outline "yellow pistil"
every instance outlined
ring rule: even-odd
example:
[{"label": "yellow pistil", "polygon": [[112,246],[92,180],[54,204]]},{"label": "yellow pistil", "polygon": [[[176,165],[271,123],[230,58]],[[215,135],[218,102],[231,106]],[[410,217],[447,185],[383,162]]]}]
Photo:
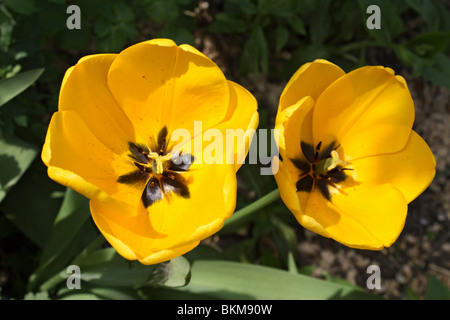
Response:
[{"label": "yellow pistil", "polygon": [[333,150],[328,158],[322,160],[318,162],[314,170],[315,174],[319,175],[324,174],[332,170],[338,166],[344,167],[348,165],[348,163],[339,158],[339,153],[335,150]]},{"label": "yellow pistil", "polygon": [[165,155],[162,156],[155,152],[149,152],[148,157],[150,159],[152,159],[152,169],[153,173],[158,175],[163,173],[166,165],[168,161],[172,159],[172,155],[169,153]]}]

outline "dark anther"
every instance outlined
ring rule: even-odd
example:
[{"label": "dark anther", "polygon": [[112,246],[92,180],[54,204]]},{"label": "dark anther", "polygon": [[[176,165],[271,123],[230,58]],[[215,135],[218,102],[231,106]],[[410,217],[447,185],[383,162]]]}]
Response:
[{"label": "dark anther", "polygon": [[316,162],[318,159],[319,155],[319,151],[321,147],[322,143],[322,141],[320,141],[317,145],[315,151],[316,149],[314,156],[314,161]]},{"label": "dark anther", "polygon": [[129,142],[129,149],[131,153],[129,157],[139,163],[148,164],[148,159],[146,156],[149,152],[148,148],[146,146],[142,145],[138,145],[131,142]]},{"label": "dark anther", "polygon": [[296,185],[297,191],[300,191],[309,192],[312,190],[314,183],[314,178],[310,175],[306,175],[297,181]]},{"label": "dark anther", "polygon": [[138,170],[122,175],[117,180],[118,183],[129,184],[146,183],[141,197],[143,205],[147,208],[156,202],[162,199],[165,194],[173,193],[183,198],[189,198],[190,194],[188,186],[188,182],[184,176],[177,172],[187,172],[195,159],[191,154],[176,154],[169,160],[163,160],[162,172],[159,172],[160,164],[158,164],[158,168],[154,168],[156,162],[154,156],[155,151],[160,156],[164,156],[168,153],[167,148],[167,139],[168,131],[165,126],[159,131],[157,141],[151,138],[151,151],[147,146],[129,142],[129,156]]},{"label": "dark anther", "polygon": [[303,173],[308,173],[311,169],[311,164],[308,162],[304,161],[294,158],[295,159],[291,159],[291,161],[297,169],[298,169]]},{"label": "dark anther", "polygon": [[314,158],[315,152],[313,146],[309,144],[302,141],[301,144],[301,149],[307,161],[311,162],[311,164],[314,160]]},{"label": "dark anther", "polygon": [[194,161],[194,157],[190,154],[183,154],[179,156],[173,156],[169,168],[169,170],[176,171],[188,171],[191,165]]},{"label": "dark anther", "polygon": [[165,125],[160,131],[158,135],[157,145],[158,143],[157,149],[158,149],[157,153],[160,155],[165,155],[166,153],[167,141],[166,141],[168,133],[167,128]]},{"label": "dark anther", "polygon": [[331,156],[331,153],[334,149],[335,151],[335,146],[336,142],[334,141],[331,143],[322,150],[319,154],[318,161],[328,158]]},{"label": "dark anther", "polygon": [[140,170],[136,170],[124,175],[120,176],[117,181],[117,182],[125,184],[134,184],[148,179],[149,175],[147,172]]},{"label": "dark anther", "polygon": [[152,177],[147,184],[142,195],[142,201],[145,208],[147,208],[157,201],[161,200],[163,195],[162,192],[158,179],[154,177]]},{"label": "dark anther", "polygon": [[135,165],[140,171],[145,172],[149,172],[152,170],[149,170],[149,168],[137,162],[134,162]]},{"label": "dark anther", "polygon": [[[299,159],[290,159],[294,165],[300,172],[299,177],[300,177],[296,184],[297,192],[311,192],[311,190],[317,186],[318,189],[327,200],[331,201],[331,194],[329,187],[338,188],[337,184],[346,180],[347,176],[344,171],[353,169],[347,169],[340,165],[335,166],[333,169],[329,170],[322,168],[325,164],[321,161],[331,157],[331,153],[341,146],[334,141],[322,149],[322,140],[317,144],[315,148],[312,145],[302,141],[300,144],[302,152],[306,161]],[[316,168],[320,168],[317,173]]]},{"label": "dark anther", "polygon": [[332,169],[334,170],[329,171],[326,175],[330,181],[334,183],[338,183],[343,181],[346,179],[346,175],[344,171],[338,170]]},{"label": "dark anther", "polygon": [[186,179],[181,175],[174,172],[165,172],[160,179],[161,184],[162,188],[164,191],[164,193],[172,192],[184,198],[188,198],[190,197],[190,193],[188,188]]},{"label": "dark anther", "polygon": [[318,179],[317,178],[316,184],[321,193],[327,200],[331,201],[331,195],[329,189],[328,184],[326,180]]}]

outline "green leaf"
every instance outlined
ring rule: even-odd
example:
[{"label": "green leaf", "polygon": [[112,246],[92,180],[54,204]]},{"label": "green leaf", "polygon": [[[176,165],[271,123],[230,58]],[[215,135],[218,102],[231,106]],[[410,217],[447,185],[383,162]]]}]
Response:
[{"label": "green leaf", "polygon": [[264,196],[260,198],[256,201],[237,211],[228,219],[225,221],[224,226],[220,231],[225,233],[229,230],[234,228],[239,225],[248,221],[248,217],[256,213],[263,208],[280,198],[280,193],[279,189],[275,189],[269,193]]},{"label": "green leaf", "polygon": [[142,298],[135,292],[137,291],[129,288],[109,287],[94,285],[88,283],[84,283],[81,289],[76,289],[76,290],[65,288],[65,287],[60,289],[57,294],[58,300],[139,300]]},{"label": "green leaf", "polygon": [[406,47],[408,48],[416,54],[421,57],[429,59],[433,59],[436,54],[443,52],[446,48],[449,42],[450,38],[450,32],[432,32],[428,33],[423,33],[417,36],[407,43]]},{"label": "green leaf", "polygon": [[105,19],[101,18],[99,18],[97,22],[96,22],[94,26],[95,34],[99,37],[105,37],[109,34],[110,30],[110,25]]},{"label": "green leaf", "polygon": [[413,69],[413,75],[416,77],[422,75],[422,72],[426,65],[428,61],[419,56],[413,52],[408,48],[404,46],[395,46],[394,50],[398,58],[406,65]]},{"label": "green leaf", "polygon": [[281,51],[281,50],[286,44],[289,38],[289,31],[284,27],[280,25],[278,25],[275,31],[275,48],[277,52]]},{"label": "green leaf", "polygon": [[427,287],[425,291],[424,298],[426,300],[450,300],[450,290],[438,279],[434,276],[430,275],[428,279],[428,282]]},{"label": "green leaf", "polygon": [[26,15],[28,16],[34,13],[36,10],[35,0],[6,0],[6,3],[10,9],[11,8],[14,11],[20,14]]},{"label": "green leaf", "polygon": [[187,286],[177,289],[191,293],[208,295],[220,299],[232,299],[282,300],[335,299],[378,299],[380,298],[350,287],[317,279],[299,274],[295,274],[285,271],[256,265],[233,262],[217,261],[206,260],[206,261],[199,260],[192,263],[191,270],[192,276],[190,282]]},{"label": "green leaf", "polygon": [[[363,27],[368,33],[371,36],[378,41],[381,45],[388,46],[392,45],[394,38],[402,32],[403,28],[403,23],[400,15],[393,1],[383,0],[357,0],[360,6],[362,17],[363,23]],[[366,21],[370,16],[366,11],[370,5],[377,5],[380,9],[380,29],[368,29],[366,25]]]},{"label": "green leaf", "polygon": [[436,84],[450,89],[450,58],[444,54],[438,54],[435,58],[435,63],[431,66],[427,66],[423,68],[422,74],[427,80],[432,82]]},{"label": "green leaf", "polygon": [[7,51],[11,42],[13,29],[15,22],[12,16],[8,11],[4,5],[0,5],[0,49],[4,51]]},{"label": "green leaf", "polygon": [[332,50],[322,45],[311,44],[309,45],[303,46],[296,50],[292,52],[291,58],[289,60],[285,61],[282,67],[282,74],[285,79],[289,79],[295,72],[301,66],[305,63],[315,61],[313,60],[321,58],[324,59],[328,59]]},{"label": "green leaf", "polygon": [[161,283],[163,285],[167,287],[180,287],[185,285],[188,283],[190,276],[190,265],[187,259],[181,256],[171,260],[168,265],[167,274],[167,279]]},{"label": "green leaf", "polygon": [[297,34],[301,35],[305,35],[307,34],[305,28],[303,21],[302,21],[298,15],[294,14],[289,14],[291,15],[287,16],[287,21],[291,27]]},{"label": "green leaf", "polygon": [[[49,236],[44,247],[38,268],[30,278],[29,283],[29,290],[35,289],[38,285],[57,273],[68,264],[75,254],[73,249],[75,244],[80,239],[79,232],[90,217],[89,200],[68,187],[62,205],[55,219]],[[84,235],[91,236],[92,233],[84,232]]]},{"label": "green leaf", "polygon": [[34,292],[29,292],[24,296],[24,300],[50,300],[50,298],[48,294],[48,292],[44,291],[43,292],[33,293]]},{"label": "green leaf", "polygon": [[263,31],[261,27],[257,25],[253,30],[247,42],[245,43],[241,58],[240,69],[241,73],[245,74],[252,73],[267,72],[269,64],[269,51],[267,41]]},{"label": "green leaf", "polygon": [[27,88],[37,80],[44,71],[43,67],[38,69],[31,70],[18,74],[13,77],[1,80],[0,81],[0,106],[4,105],[7,102],[19,94]]},{"label": "green leaf", "polygon": [[243,33],[247,31],[247,26],[246,21],[239,17],[226,13],[221,12],[215,15],[215,19],[208,28],[210,32],[217,33]]},{"label": "green leaf", "polygon": [[[7,197],[1,202],[1,210],[10,221],[23,233],[40,248],[43,248],[49,236],[52,225],[61,205],[65,189],[66,188],[52,181],[47,174],[47,169],[43,163],[39,160],[35,160],[28,169],[16,185],[9,191]],[[24,202],[24,194],[26,200]]]},{"label": "green leaf", "polygon": [[194,45],[194,41],[195,41],[194,37],[192,33],[186,29],[182,28],[178,28],[172,25],[167,25],[167,26],[163,28],[159,33],[158,31],[158,37],[165,38],[169,38],[179,45],[182,44],[187,44]]},{"label": "green leaf", "polygon": [[7,193],[19,180],[34,160],[37,154],[37,149],[33,146],[23,141],[16,139],[12,139],[4,140],[0,139],[0,202],[4,199]]},{"label": "green leaf", "polygon": [[[81,280],[94,284],[102,286],[123,287],[130,287],[152,285],[159,285],[172,287],[185,285],[189,278],[189,264],[185,258],[179,257],[167,262],[154,265],[144,265],[136,261],[129,261],[120,256],[113,248],[98,250],[78,261],[81,272]],[[63,271],[60,276],[68,276]]]},{"label": "green leaf", "polygon": [[321,4],[317,6],[312,14],[311,14],[309,23],[310,27],[310,31],[309,32],[312,44],[322,44],[330,33],[329,31],[331,26],[331,21],[329,11],[331,0],[324,0],[319,2]]},{"label": "green leaf", "polygon": [[153,0],[147,10],[148,15],[157,23],[161,24],[165,22],[172,22],[179,16],[180,10],[177,5],[173,0]]},{"label": "green leaf", "polygon": [[450,14],[447,7],[445,5],[441,0],[406,0],[407,4],[423,17],[427,25],[426,28],[429,31],[449,31],[450,25]]},{"label": "green leaf", "polygon": [[134,16],[132,8],[124,2],[118,1],[119,2],[115,2],[113,7],[114,11],[115,14],[118,20],[124,22],[128,23],[132,23]]}]

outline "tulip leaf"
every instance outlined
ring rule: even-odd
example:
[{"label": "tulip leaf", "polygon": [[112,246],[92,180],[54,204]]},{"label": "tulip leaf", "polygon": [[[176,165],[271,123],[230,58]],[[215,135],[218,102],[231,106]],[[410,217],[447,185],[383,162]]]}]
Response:
[{"label": "tulip leaf", "polygon": [[[402,32],[403,28],[403,23],[398,9],[396,5],[395,1],[379,0],[357,0],[360,7],[363,19],[364,25],[369,35],[379,42],[379,44],[386,46],[392,45],[394,38]],[[367,8],[372,5],[377,5],[380,9],[380,29],[368,29],[366,26],[366,21],[371,15],[367,13]]]},{"label": "tulip leaf", "polygon": [[65,287],[60,289],[57,294],[58,300],[140,300],[141,298],[135,290],[129,288],[111,287],[100,286],[96,285],[92,285],[89,283],[84,283],[82,288],[76,290],[65,288]]},{"label": "tulip leaf", "polygon": [[435,276],[431,275],[428,278],[428,282],[424,295],[424,299],[427,300],[449,300],[450,298],[450,291],[445,285],[445,284],[435,277]]},{"label": "tulip leaf", "polygon": [[450,13],[444,3],[440,0],[406,0],[405,2],[414,10],[423,17],[427,25],[427,29],[430,31],[449,30],[450,24]]},{"label": "tulip leaf", "polygon": [[283,47],[285,46],[289,38],[289,30],[282,26],[278,26],[275,31],[275,48],[277,52],[280,52]]},{"label": "tulip leaf", "polygon": [[19,180],[34,160],[37,154],[37,149],[33,146],[23,141],[16,139],[12,139],[4,140],[0,139],[0,202],[4,199],[7,193]]},{"label": "tulip leaf", "polygon": [[187,286],[178,289],[189,293],[206,295],[220,299],[246,299],[269,300],[307,300],[312,299],[316,300],[333,299],[379,299],[379,297],[365,292],[361,289],[358,289],[337,283],[330,282],[278,269],[257,265],[226,261],[198,260],[192,263],[191,270],[192,276],[190,282]]},{"label": "tulip leaf", "polygon": [[40,68],[39,69],[35,69],[20,73],[10,78],[4,79],[0,81],[0,106],[4,105],[7,102],[19,94],[27,88],[37,80],[40,76],[43,73],[44,69]]},{"label": "tulip leaf", "polygon": [[443,52],[446,48],[450,40],[450,32],[431,32],[429,33],[423,33],[417,36],[408,42],[406,46],[417,55],[424,58],[432,60],[436,54]]},{"label": "tulip leaf", "polygon": [[264,33],[262,28],[260,26],[256,26],[251,33],[250,37],[244,46],[241,59],[240,66],[240,72],[243,74],[253,73],[257,74],[260,72],[264,73],[268,71],[269,63],[269,50],[267,40]]},{"label": "tulip leaf", "polygon": [[424,77],[428,80],[438,85],[440,85],[450,89],[450,58],[444,54],[438,54],[435,58],[435,62],[433,66],[425,66],[422,72]]},{"label": "tulip leaf", "polygon": [[[129,261],[120,256],[113,248],[108,248],[95,251],[88,255],[83,259],[79,260],[81,276],[81,280],[90,283],[101,286],[124,287],[136,287],[152,285],[159,285],[173,287],[182,286],[186,284],[189,278],[189,274],[190,270],[188,261],[183,257],[178,257],[169,261],[155,265],[144,265],[136,261]],[[61,276],[67,276],[62,271]]]},{"label": "tulip leaf", "polygon": [[54,221],[47,240],[44,246],[40,260],[39,266],[29,280],[29,289],[31,290],[69,265],[71,260],[91,242],[97,235],[97,231],[92,224],[90,220],[89,200],[71,189],[67,188],[63,202],[57,215]]}]

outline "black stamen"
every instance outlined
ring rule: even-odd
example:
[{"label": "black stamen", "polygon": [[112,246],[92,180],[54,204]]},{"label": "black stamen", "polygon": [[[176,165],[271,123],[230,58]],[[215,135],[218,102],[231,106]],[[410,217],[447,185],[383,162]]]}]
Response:
[{"label": "black stamen", "polygon": [[308,175],[298,180],[296,184],[297,192],[302,191],[306,192],[310,192],[312,189],[314,182],[314,180],[312,176],[310,175]]},{"label": "black stamen", "polygon": [[158,135],[157,146],[157,151],[159,155],[165,155],[166,153],[166,147],[167,147],[166,143],[166,139],[168,134],[167,128],[165,125],[161,130]]},{"label": "black stamen", "polygon": [[316,180],[316,184],[321,193],[327,200],[331,201],[331,194],[329,190],[328,184],[326,180],[318,179]]},{"label": "black stamen", "polygon": [[340,170],[336,170],[336,172],[333,168],[333,170],[329,171],[326,175],[330,181],[334,183],[338,183],[343,181],[345,180],[347,176],[346,176],[345,172],[344,172]]},{"label": "black stamen", "polygon": [[334,141],[331,143],[319,153],[319,157],[318,158],[319,161],[330,157],[333,150],[335,150],[335,146],[336,142]]},{"label": "black stamen", "polygon": [[148,148],[144,145],[138,145],[131,142],[129,142],[129,149],[131,153],[129,156],[130,156],[130,158],[140,163],[148,164],[148,159],[146,156],[149,152]]},{"label": "black stamen", "polygon": [[321,141],[317,144],[316,148],[316,151],[319,151],[321,147],[322,141]]},{"label": "black stamen", "polygon": [[121,176],[117,179],[117,182],[125,184],[136,184],[136,183],[144,181],[148,179],[149,175],[146,171],[137,170]]},{"label": "black stamen", "polygon": [[168,170],[177,171],[188,171],[188,170],[194,161],[195,157],[190,154],[184,154],[177,156],[173,156],[171,161],[168,167]]},{"label": "black stamen", "polygon": [[317,145],[315,151],[316,149],[314,157],[314,162],[317,162],[319,154],[319,151],[321,147],[322,143],[322,141],[320,141]]},{"label": "black stamen", "polygon": [[161,189],[158,179],[154,177],[152,177],[147,184],[142,195],[142,201],[145,208],[147,208],[153,204],[154,203],[162,199],[163,195]]},{"label": "black stamen", "polygon": [[165,172],[160,179],[161,185],[164,191],[164,193],[172,192],[184,198],[188,198],[190,197],[190,193],[188,188],[186,179],[181,175],[177,173],[173,172]]},{"label": "black stamen", "polygon": [[151,169],[137,162],[134,162],[134,164],[140,171],[145,172],[151,172]]},{"label": "black stamen", "polygon": [[294,166],[302,172],[304,173],[308,173],[311,169],[311,164],[308,162],[297,159],[293,158],[295,159],[290,159]]},{"label": "black stamen", "polygon": [[301,144],[301,149],[307,161],[311,162],[310,163],[314,162],[315,151],[314,150],[313,146],[307,143],[302,141]]}]

